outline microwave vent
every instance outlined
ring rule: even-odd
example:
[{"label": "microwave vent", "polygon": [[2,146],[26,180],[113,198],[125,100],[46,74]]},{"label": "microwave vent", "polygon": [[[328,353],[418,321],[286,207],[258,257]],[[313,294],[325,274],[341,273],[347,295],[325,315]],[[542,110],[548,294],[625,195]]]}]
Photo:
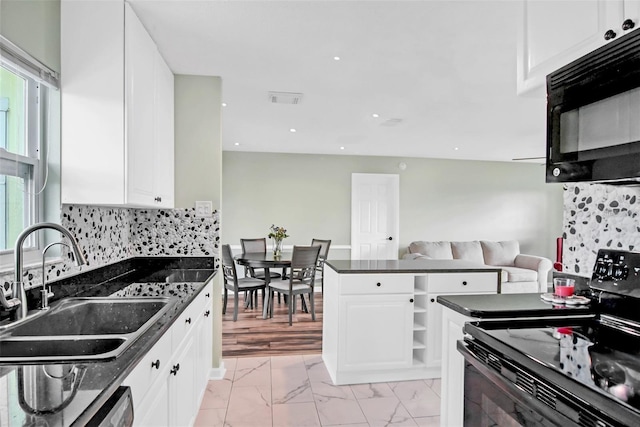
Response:
[{"label": "microwave vent", "polygon": [[302,102],[303,93],[283,92],[277,92],[271,91],[267,93],[269,102],[279,104],[283,104],[296,105]]}]

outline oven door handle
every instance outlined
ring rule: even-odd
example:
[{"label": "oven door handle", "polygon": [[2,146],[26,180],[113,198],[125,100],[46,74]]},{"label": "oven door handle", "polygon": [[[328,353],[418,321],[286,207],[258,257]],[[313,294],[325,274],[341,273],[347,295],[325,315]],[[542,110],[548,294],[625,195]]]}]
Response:
[{"label": "oven door handle", "polygon": [[499,363],[502,371],[498,372],[489,366],[473,353],[466,342],[462,341],[457,341],[457,349],[462,354],[466,361],[472,365],[479,373],[514,400],[524,407],[536,412],[551,420],[558,422],[564,426],[574,426],[579,427],[580,417],[577,409],[569,406],[560,400],[556,400],[556,405],[555,409],[540,401],[533,396],[521,389],[516,383],[517,375],[515,371],[505,367],[503,363]]}]

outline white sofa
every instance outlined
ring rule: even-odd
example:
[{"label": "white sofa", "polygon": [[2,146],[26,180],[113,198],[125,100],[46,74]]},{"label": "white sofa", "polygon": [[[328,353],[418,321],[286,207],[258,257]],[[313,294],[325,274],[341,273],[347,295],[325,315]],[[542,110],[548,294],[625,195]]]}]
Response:
[{"label": "white sofa", "polygon": [[547,292],[547,279],[552,266],[551,260],[539,256],[520,254],[519,242],[515,240],[507,241],[471,241],[459,242],[439,241],[435,242],[423,241],[413,241],[408,248],[408,253],[404,255],[402,259],[460,259],[501,268],[501,293],[528,293]]}]

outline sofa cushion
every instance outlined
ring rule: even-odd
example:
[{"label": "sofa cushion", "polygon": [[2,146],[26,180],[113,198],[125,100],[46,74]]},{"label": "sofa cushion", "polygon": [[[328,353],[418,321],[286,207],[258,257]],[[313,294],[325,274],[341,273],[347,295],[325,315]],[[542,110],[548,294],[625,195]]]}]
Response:
[{"label": "sofa cushion", "polygon": [[515,267],[506,267],[502,267],[502,282],[533,282],[537,281],[537,271],[533,270]]},{"label": "sofa cushion", "polygon": [[446,241],[435,242],[419,241],[414,241],[409,246],[409,253],[419,253],[427,256],[434,259],[453,259],[453,255],[451,250],[451,246],[450,242]]},{"label": "sofa cushion", "polygon": [[484,264],[484,260],[483,253],[481,245],[479,241],[468,241],[466,242],[451,242],[451,248],[454,259],[466,260],[471,262],[475,262],[480,264]]},{"label": "sofa cushion", "polygon": [[513,266],[515,258],[519,253],[519,242],[515,240],[510,240],[508,241],[501,241],[497,242],[489,241],[480,241],[483,250],[484,264],[494,266]]}]

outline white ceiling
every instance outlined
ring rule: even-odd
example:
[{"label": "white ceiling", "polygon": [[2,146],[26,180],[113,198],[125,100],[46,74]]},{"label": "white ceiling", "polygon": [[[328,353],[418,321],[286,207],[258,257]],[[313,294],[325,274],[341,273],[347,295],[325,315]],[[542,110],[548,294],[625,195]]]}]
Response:
[{"label": "white ceiling", "polygon": [[[518,1],[435,1],[355,1],[129,0],[175,74],[221,76],[223,91],[222,137],[224,150],[301,153],[422,157],[508,161],[515,158],[544,156],[545,147],[545,102],[543,96],[516,96],[516,52],[517,26],[520,21]],[[303,100],[297,105],[272,104],[268,99],[268,91],[303,92]]]}]

